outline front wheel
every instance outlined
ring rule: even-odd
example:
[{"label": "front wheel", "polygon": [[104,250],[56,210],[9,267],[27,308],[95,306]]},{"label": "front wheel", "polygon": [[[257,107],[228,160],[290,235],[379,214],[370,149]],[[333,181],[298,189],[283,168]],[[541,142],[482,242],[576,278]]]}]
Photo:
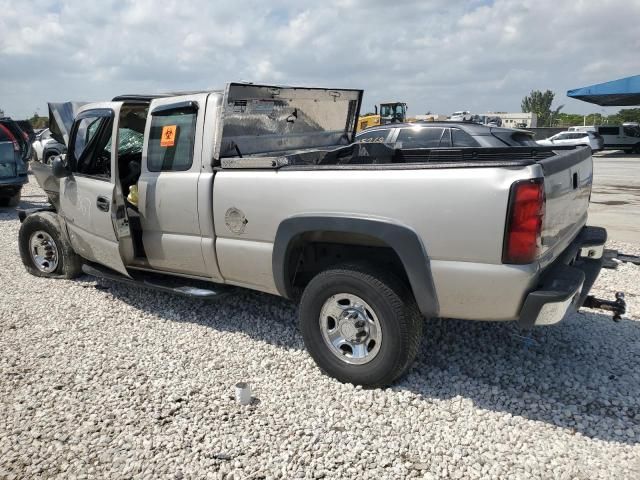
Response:
[{"label": "front wheel", "polygon": [[54,158],[59,155],[58,153],[54,151],[55,152],[47,152],[46,155],[42,154],[44,155],[42,164],[51,166]]},{"label": "front wheel", "polygon": [[368,266],[355,264],[336,267],[322,272],[312,279],[305,289],[300,303],[299,316],[300,328],[308,351],[322,370],[341,381],[371,387],[386,386],[401,376],[411,366],[418,350],[422,332],[423,319],[408,288],[393,275]]},{"label": "front wheel", "polygon": [[51,212],[37,212],[27,217],[21,225],[19,233],[19,248],[22,261],[28,272],[35,276],[71,279],[81,275],[81,258],[75,253],[67,240],[62,234],[60,224],[55,213]]}]

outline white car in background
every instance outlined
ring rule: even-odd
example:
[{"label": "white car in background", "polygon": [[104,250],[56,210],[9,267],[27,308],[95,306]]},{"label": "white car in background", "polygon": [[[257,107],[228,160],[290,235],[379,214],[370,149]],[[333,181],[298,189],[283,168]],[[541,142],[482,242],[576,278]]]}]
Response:
[{"label": "white car in background", "polygon": [[623,150],[626,154],[636,153],[640,153],[640,127],[637,122],[626,122],[621,125],[607,125],[585,126],[576,126],[568,128],[570,132],[582,132],[586,131],[595,132],[603,138],[604,143],[603,148],[609,150]]},{"label": "white car in background", "polygon": [[55,141],[51,136],[50,130],[48,128],[36,135],[36,140],[32,144],[33,156],[33,160],[37,161],[42,162],[44,149],[47,144]]},{"label": "white car in background", "polygon": [[450,116],[449,120],[452,121],[459,121],[468,122],[472,120],[473,116],[470,111],[456,111]]},{"label": "white car in background", "polygon": [[538,144],[544,146],[581,146],[579,145],[589,146],[593,152],[602,150],[604,145],[604,140],[602,136],[595,132],[589,131],[569,131],[565,132],[562,132],[546,139],[537,141]]}]

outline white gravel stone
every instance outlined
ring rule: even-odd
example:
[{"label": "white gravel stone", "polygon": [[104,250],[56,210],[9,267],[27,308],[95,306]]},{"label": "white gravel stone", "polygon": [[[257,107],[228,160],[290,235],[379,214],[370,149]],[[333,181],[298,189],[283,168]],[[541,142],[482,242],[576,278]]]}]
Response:
[{"label": "white gravel stone", "polygon": [[[17,244],[18,220],[13,209],[0,209],[0,478],[171,478],[175,479],[408,478],[603,478],[640,478],[640,267],[624,263],[616,270],[604,270],[593,291],[609,298],[618,290],[625,291],[630,311],[619,324],[597,311],[583,311],[554,326],[533,331],[534,344],[527,347],[512,325],[450,320],[427,321],[419,359],[407,377],[389,389],[367,390],[339,383],[321,373],[307,354],[295,325],[296,306],[275,297],[246,291],[213,304],[171,296],[86,277],[71,281],[40,279],[27,274],[20,261]],[[238,381],[249,381],[257,401],[245,407],[235,404],[233,387]],[[23,206],[41,206],[45,199],[33,179],[24,189]],[[639,255],[640,247],[610,242],[614,249]]]}]

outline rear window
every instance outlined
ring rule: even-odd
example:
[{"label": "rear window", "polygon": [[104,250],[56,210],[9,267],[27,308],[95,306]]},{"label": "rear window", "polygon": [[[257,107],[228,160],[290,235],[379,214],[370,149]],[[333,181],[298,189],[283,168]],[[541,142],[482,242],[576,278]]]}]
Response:
[{"label": "rear window", "polygon": [[[396,141],[401,144],[401,148],[435,148],[441,146],[441,140],[443,136],[444,130],[443,128],[430,127],[411,127],[401,129]],[[448,146],[448,139],[446,137],[444,146]]]},{"label": "rear window", "polygon": [[456,147],[475,147],[479,146],[478,142],[469,134],[457,128],[451,129],[453,146]]},{"label": "rear window", "polygon": [[388,135],[389,130],[382,130],[376,129],[376,130],[360,133],[356,138],[356,142],[363,143],[384,143]]},{"label": "rear window", "polygon": [[152,118],[147,161],[149,171],[184,171],[190,169],[193,161],[197,110],[191,108],[179,110],[172,110],[158,114],[153,114]]},{"label": "rear window", "polygon": [[618,135],[619,133],[619,127],[598,127],[598,132],[602,135]]}]

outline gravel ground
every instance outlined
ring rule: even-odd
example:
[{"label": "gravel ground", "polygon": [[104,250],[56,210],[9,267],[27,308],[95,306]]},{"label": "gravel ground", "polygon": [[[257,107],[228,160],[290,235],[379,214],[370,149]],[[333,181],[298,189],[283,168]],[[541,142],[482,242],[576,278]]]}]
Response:
[{"label": "gravel ground", "polygon": [[[512,325],[458,321],[428,321],[418,361],[405,379],[389,389],[365,390],[324,377],[307,354],[295,326],[296,307],[272,296],[246,292],[212,304],[145,291],[87,277],[72,281],[41,279],[27,275],[18,256],[17,235],[19,224],[14,210],[0,209],[0,415],[0,478],[326,478],[503,478],[616,479],[640,477],[640,369],[640,267],[629,265],[604,271],[597,284],[596,293],[609,296],[616,290],[625,290],[631,311],[619,324],[593,311],[573,315],[559,325],[535,330],[531,342],[521,339]],[[233,401],[233,384],[249,380],[257,396],[252,405],[242,408]],[[23,206],[41,205],[45,199],[33,180],[24,190]],[[616,243],[615,248],[638,255],[640,248]]]}]

